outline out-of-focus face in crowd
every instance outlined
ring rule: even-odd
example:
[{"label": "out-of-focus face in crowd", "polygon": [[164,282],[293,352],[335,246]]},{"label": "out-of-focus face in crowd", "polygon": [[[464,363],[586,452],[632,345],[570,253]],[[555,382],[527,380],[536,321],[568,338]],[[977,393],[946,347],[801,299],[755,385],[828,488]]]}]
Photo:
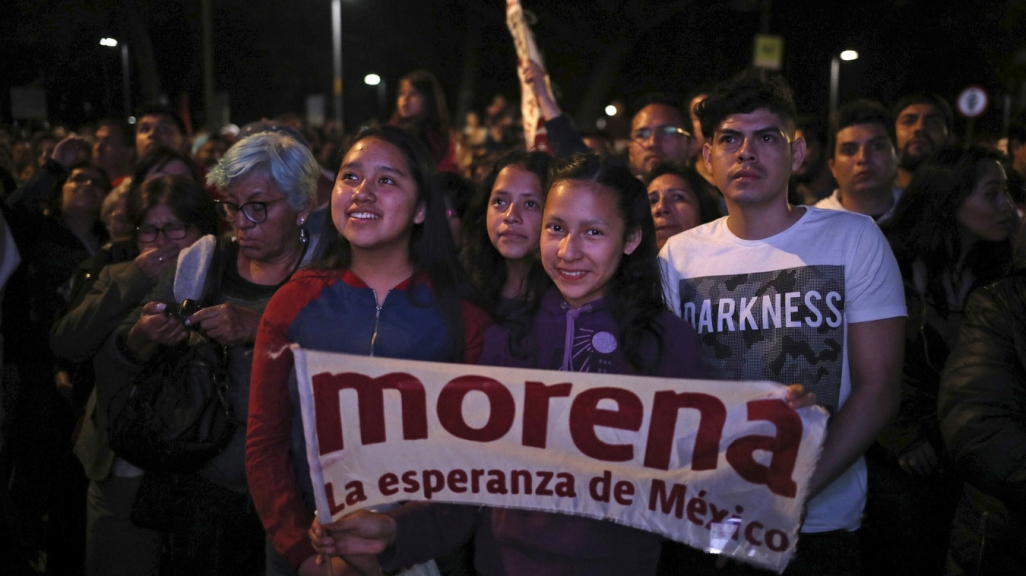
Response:
[{"label": "out-of-focus face in crowd", "polygon": [[628,148],[630,169],[636,175],[642,176],[649,173],[656,164],[666,161],[673,162],[680,162],[688,155],[690,139],[683,126],[681,115],[675,108],[662,104],[651,104],[641,109],[632,119],[631,140]]},{"label": "out-of-focus face in crowd", "polygon": [[400,117],[406,120],[410,120],[420,117],[425,111],[426,102],[424,96],[414,88],[411,82],[405,80],[400,83],[399,92],[397,99],[397,107]]},{"label": "out-of-focus face in crowd", "polygon": [[944,145],[948,137],[948,131],[944,113],[934,105],[926,103],[917,103],[909,106],[902,110],[897,117],[895,129],[899,160],[903,168],[913,171],[924,158]]},{"label": "out-of-focus face in crowd", "polygon": [[136,124],[136,144],[137,154],[140,159],[151,151],[160,146],[165,146],[179,151],[182,149],[183,135],[173,120],[164,114],[148,114],[141,117]]},{"label": "out-of-focus face in crowd", "polygon": [[968,240],[979,240],[996,242],[1003,240],[1014,231],[1017,224],[1012,201],[1007,191],[1008,185],[1006,174],[1000,163],[995,160],[988,160],[981,163],[978,168],[978,177],[972,192],[964,201],[958,211],[956,218],[963,237]]},{"label": "out-of-focus face in crowd", "polygon": [[655,225],[657,247],[661,249],[668,239],[674,235],[697,226],[701,223],[701,211],[699,201],[696,193],[681,176],[674,174],[664,174],[652,180],[648,187],[648,196]]},{"label": "out-of-focus face in crowd", "polygon": [[847,193],[876,190],[892,187],[897,169],[897,158],[885,126],[875,123],[853,124],[837,132],[833,158],[828,163],[842,193]]}]

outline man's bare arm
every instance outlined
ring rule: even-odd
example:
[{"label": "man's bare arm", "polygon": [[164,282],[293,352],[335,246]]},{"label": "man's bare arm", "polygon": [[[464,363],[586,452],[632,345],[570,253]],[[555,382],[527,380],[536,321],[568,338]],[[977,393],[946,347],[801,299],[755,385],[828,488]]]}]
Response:
[{"label": "man's bare arm", "polygon": [[852,391],[845,404],[830,420],[821,457],[810,481],[810,498],[818,494],[857,460],[873,442],[880,431],[897,413],[901,398],[901,379],[904,351],[905,317],[848,324],[847,349]]}]

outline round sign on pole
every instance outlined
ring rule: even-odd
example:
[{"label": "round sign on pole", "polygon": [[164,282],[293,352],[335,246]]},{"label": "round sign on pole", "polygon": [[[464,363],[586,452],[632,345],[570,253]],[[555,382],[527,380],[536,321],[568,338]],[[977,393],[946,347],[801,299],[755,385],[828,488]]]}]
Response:
[{"label": "round sign on pole", "polygon": [[957,100],[957,108],[960,114],[968,118],[974,118],[980,116],[986,110],[989,103],[989,97],[986,91],[982,88],[978,86],[969,86],[959,93]]}]

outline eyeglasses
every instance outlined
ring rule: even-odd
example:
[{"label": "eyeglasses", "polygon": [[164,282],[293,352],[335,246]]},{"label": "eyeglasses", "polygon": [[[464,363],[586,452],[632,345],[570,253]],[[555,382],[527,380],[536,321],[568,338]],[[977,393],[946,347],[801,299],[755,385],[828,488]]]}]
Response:
[{"label": "eyeglasses", "polygon": [[234,221],[240,210],[252,223],[262,223],[266,221],[267,217],[267,205],[286,199],[280,198],[275,200],[255,202],[249,202],[239,205],[228,201],[220,200],[215,201],[216,210],[221,218],[230,222]]},{"label": "eyeglasses", "polygon": [[669,126],[661,126],[654,128],[642,128],[635,131],[631,134],[631,139],[637,142],[644,142],[650,139],[653,135],[658,139],[673,137],[690,136],[690,133],[680,127],[667,125]]},{"label": "eyeglasses", "polygon": [[171,240],[179,240],[184,238],[189,227],[188,225],[181,223],[170,223],[160,228],[149,225],[137,227],[136,232],[137,240],[144,243],[156,241],[158,233],[163,233],[166,239]]}]

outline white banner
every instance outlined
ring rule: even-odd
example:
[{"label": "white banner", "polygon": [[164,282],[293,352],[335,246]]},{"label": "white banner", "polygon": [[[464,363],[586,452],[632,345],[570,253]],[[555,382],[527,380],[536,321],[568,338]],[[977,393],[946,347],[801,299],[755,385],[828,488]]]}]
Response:
[{"label": "white banner", "polygon": [[407,500],[460,503],[549,511],[609,520],[656,533],[690,545],[779,571],[787,565],[796,543],[805,493],[825,432],[827,413],[819,406],[792,411],[783,399],[787,389],[771,382],[725,382],[518,369],[395,360],[307,351],[293,348],[308,452],[319,518],[336,520],[358,509]]},{"label": "white banner", "polygon": [[[522,7],[519,0],[507,0],[507,24],[513,38],[518,59],[517,70],[521,92],[522,121],[525,135],[525,144],[528,150],[534,149],[549,152],[550,148],[546,132],[545,123],[535,96],[531,88],[526,82],[523,69],[529,61],[534,61],[544,69],[544,63],[535,43],[532,32],[525,22]],[[551,88],[545,76],[546,89],[551,97]]]}]

